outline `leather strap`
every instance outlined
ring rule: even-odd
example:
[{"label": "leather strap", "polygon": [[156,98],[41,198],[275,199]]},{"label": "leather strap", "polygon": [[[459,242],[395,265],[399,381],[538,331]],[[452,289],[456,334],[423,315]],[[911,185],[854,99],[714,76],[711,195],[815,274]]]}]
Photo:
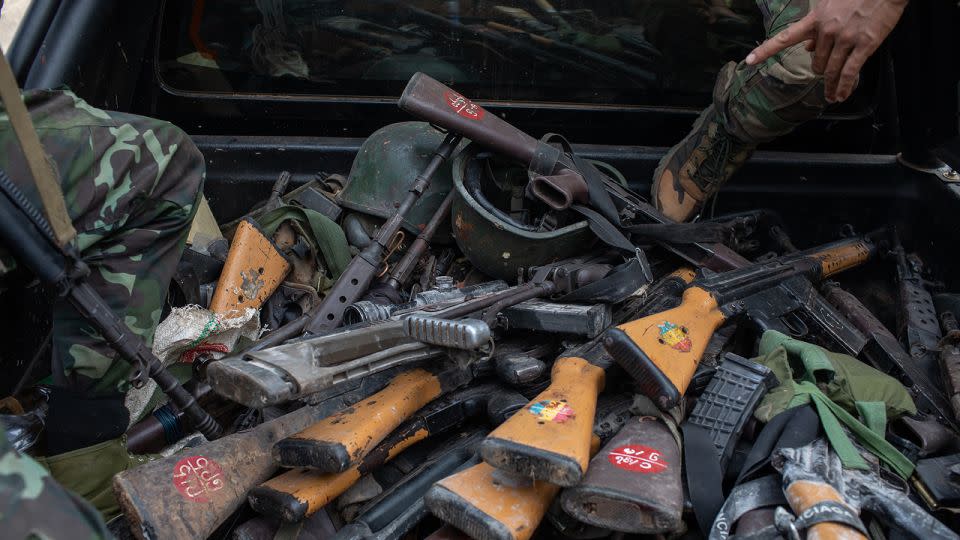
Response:
[{"label": "leather strap", "polygon": [[77,235],[67,211],[64,197],[53,165],[44,151],[27,110],[23,102],[17,82],[8,61],[0,50],[0,100],[5,108],[17,140],[24,155],[31,175],[39,193],[44,212],[61,248],[69,242]]}]

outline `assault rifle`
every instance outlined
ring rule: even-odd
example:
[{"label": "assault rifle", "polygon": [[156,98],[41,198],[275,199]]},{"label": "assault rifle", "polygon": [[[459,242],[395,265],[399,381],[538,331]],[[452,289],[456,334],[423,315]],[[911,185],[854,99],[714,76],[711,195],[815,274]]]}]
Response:
[{"label": "assault rifle", "polygon": [[[819,279],[856,266],[870,259],[877,252],[877,246],[869,236],[835,242],[819,248],[724,273],[700,275],[686,290],[678,307],[609,329],[603,340],[604,349],[639,383],[640,390],[662,409],[669,409],[676,405],[690,381],[711,335],[726,319],[745,313],[763,329],[777,327],[776,320],[791,303],[803,301],[803,297],[795,298],[797,291],[811,291],[808,278]],[[485,461],[499,468],[564,486],[576,485],[581,479],[589,458],[589,424],[579,418],[592,418],[598,392],[602,390],[610,362],[603,358],[561,357],[553,364],[551,385],[533,400],[527,409],[530,414],[517,414],[493,432],[481,445],[481,454]],[[536,410],[541,403],[561,403],[576,416],[565,422],[544,422]]]},{"label": "assault rifle", "polygon": [[[532,269],[528,280],[517,286],[506,288],[502,282],[475,286],[466,297],[452,293],[424,295],[438,303],[424,305],[416,301],[393,310],[387,309],[387,319],[347,327],[335,333],[223,359],[207,367],[208,382],[220,395],[251,407],[259,407],[286,402],[324,389],[343,381],[356,379],[385,369],[441,356],[453,349],[478,349],[478,342],[466,348],[455,342],[425,343],[410,333],[414,328],[405,322],[415,316],[428,318],[436,324],[473,315],[491,328],[499,325],[507,309],[533,299],[601,289],[607,294],[627,296],[645,284],[643,273],[635,270],[639,263],[635,260],[621,267],[615,267],[600,260],[579,259],[564,261]],[[368,315],[385,314],[381,311],[367,309]],[[587,310],[579,315],[588,319],[593,315]],[[481,323],[475,319],[471,324]],[[593,332],[596,328],[583,330]]]}]

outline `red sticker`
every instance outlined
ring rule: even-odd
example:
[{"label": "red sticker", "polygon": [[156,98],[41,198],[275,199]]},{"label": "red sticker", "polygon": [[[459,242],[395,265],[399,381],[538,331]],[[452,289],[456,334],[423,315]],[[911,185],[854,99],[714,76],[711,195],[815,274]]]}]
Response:
[{"label": "red sticker", "polygon": [[445,91],[444,96],[447,104],[461,116],[473,120],[481,120],[485,114],[485,110],[460,94],[450,91]]},{"label": "red sticker", "polygon": [[180,460],[175,464],[172,475],[174,485],[184,498],[191,501],[203,503],[209,502],[207,495],[223,488],[225,484],[222,475],[222,469],[216,461],[200,456],[190,456]]},{"label": "red sticker", "polygon": [[608,454],[608,459],[610,463],[620,468],[633,472],[637,472],[647,474],[653,474],[662,472],[667,470],[669,464],[663,460],[659,451],[642,445],[625,445],[615,449]]}]

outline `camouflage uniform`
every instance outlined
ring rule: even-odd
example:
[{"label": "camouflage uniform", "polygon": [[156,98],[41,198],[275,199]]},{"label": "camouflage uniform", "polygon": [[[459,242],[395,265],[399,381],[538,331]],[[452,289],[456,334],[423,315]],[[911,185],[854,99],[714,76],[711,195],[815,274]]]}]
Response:
[{"label": "camouflage uniform", "polygon": [[[181,255],[203,183],[205,167],[202,155],[182,131],[168,122],[94,108],[69,91],[28,91],[23,96],[43,146],[58,170],[68,211],[79,234],[75,242],[91,271],[88,281],[132,330],[151,344],[168,286]],[[53,363],[54,385],[93,395],[125,391],[129,368],[67,302],[61,301],[54,306]],[[38,204],[25,161],[5,113],[0,116],[0,166]]]},{"label": "camouflage uniform", "polygon": [[[755,145],[773,140],[787,134],[800,125],[819,116],[828,105],[823,93],[823,79],[812,71],[812,55],[802,43],[788,48],[759,65],[749,67],[744,61],[738,64],[730,63],[721,70],[714,93],[714,105],[720,114],[724,128],[741,142]],[[767,37],[771,37],[806,15],[817,0],[756,0],[762,15]]]},{"label": "camouflage uniform", "polygon": [[[756,66],[731,62],[720,70],[713,92],[713,103],[700,115],[689,135],[667,152],[655,171],[652,192],[653,204],[670,218],[679,221],[690,220],[750,156],[757,145],[787,134],[800,125],[819,116],[828,105],[824,95],[824,80],[812,71],[812,56],[803,43],[789,47]],[[762,14],[767,37],[772,37],[807,14],[817,0],[756,0]]]},{"label": "camouflage uniform", "polygon": [[[68,212],[79,235],[74,241],[90,270],[88,280],[115,312],[123,317],[129,328],[151,345],[170,281],[176,271],[205,177],[205,162],[187,135],[170,123],[134,115],[98,110],[67,90],[25,91],[23,98],[45,150],[58,172]],[[46,421],[46,444],[49,457],[38,458],[64,486],[91,502],[108,518],[119,512],[109,483],[113,475],[140,462],[127,454],[122,436],[128,424],[128,414],[123,405],[123,394],[128,388],[127,377],[131,369],[67,301],[59,300],[53,305],[52,370],[54,388]],[[7,116],[0,109],[0,166],[39,208],[39,198]]]},{"label": "camouflage uniform", "polygon": [[27,456],[18,454],[4,436],[0,435],[0,523],[4,538],[72,539],[97,540],[111,537],[97,512],[85,501],[76,497],[54,481],[42,466]]}]

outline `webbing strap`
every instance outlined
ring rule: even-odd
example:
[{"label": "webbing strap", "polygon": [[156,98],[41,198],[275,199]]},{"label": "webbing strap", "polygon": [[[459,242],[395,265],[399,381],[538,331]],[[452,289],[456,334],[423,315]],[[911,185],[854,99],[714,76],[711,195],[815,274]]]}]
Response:
[{"label": "webbing strap", "polygon": [[64,197],[53,166],[43,149],[30,117],[24,104],[13,72],[4,54],[0,50],[0,100],[5,108],[18,142],[27,162],[28,168],[39,193],[44,212],[61,248],[77,235],[66,209]]},{"label": "webbing strap", "polygon": [[722,540],[728,538],[736,523],[742,516],[751,511],[760,508],[788,504],[783,492],[779,475],[769,475],[739,485],[735,487],[720,509],[708,530],[708,540]]}]

